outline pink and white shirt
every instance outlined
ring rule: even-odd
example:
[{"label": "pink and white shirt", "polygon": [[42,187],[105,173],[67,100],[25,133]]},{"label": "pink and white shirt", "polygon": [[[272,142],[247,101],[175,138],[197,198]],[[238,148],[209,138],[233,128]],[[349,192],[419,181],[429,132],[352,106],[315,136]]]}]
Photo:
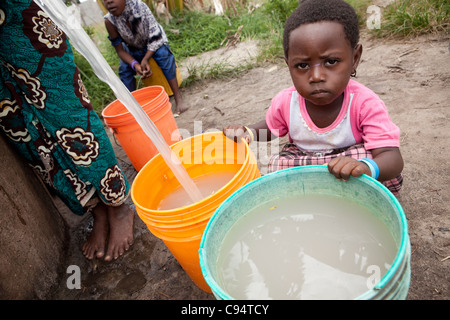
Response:
[{"label": "pink and white shirt", "polygon": [[391,120],[383,101],[371,90],[354,80],[350,80],[344,92],[344,97],[342,107],[338,116],[330,126],[323,128],[317,127],[311,119],[307,111],[304,98],[300,96],[294,87],[283,90],[272,99],[272,103],[266,114],[266,121],[271,132],[275,135],[281,137],[289,134],[290,143],[295,143],[302,151],[327,154],[335,149],[346,148],[356,144],[364,143],[364,147],[368,150],[385,147],[399,147],[400,130]]}]

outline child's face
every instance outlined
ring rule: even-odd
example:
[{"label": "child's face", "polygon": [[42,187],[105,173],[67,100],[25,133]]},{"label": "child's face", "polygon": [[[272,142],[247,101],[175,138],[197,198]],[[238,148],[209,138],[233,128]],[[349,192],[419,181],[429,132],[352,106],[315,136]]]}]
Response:
[{"label": "child's face", "polygon": [[294,86],[301,96],[303,97],[311,104],[319,106],[329,106],[336,98],[340,97],[348,83],[351,74],[357,67],[362,52],[362,48],[359,44],[356,48],[352,48],[348,39],[346,38],[343,27],[340,23],[327,21],[305,24],[292,31],[290,35],[288,57],[286,60]]},{"label": "child's face", "polygon": [[103,3],[105,7],[112,15],[116,16],[120,16],[122,13],[124,9],[126,4],[126,0],[103,0]]}]

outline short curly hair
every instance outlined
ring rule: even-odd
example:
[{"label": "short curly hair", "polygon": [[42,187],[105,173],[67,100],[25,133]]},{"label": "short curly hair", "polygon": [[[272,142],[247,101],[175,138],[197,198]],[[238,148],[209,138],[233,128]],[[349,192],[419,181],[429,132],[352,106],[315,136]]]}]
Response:
[{"label": "short curly hair", "polygon": [[334,21],[339,23],[343,26],[345,34],[353,49],[358,44],[359,40],[359,23],[357,15],[353,7],[343,0],[305,0],[300,3],[297,9],[293,12],[287,20],[285,25],[283,37],[283,46],[285,57],[288,58],[289,44],[289,40],[291,32],[302,25],[312,23],[323,21]]}]

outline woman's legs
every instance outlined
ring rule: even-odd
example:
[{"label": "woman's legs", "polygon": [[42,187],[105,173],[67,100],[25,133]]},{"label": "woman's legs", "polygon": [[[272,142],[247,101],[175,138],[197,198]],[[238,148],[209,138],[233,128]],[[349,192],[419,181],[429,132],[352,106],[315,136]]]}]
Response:
[{"label": "woman's legs", "polygon": [[[93,109],[77,68],[69,42],[63,32],[58,29],[33,1],[6,1],[0,10],[4,13],[0,38],[0,103],[4,111],[0,113],[1,129],[15,147],[49,186],[54,189],[67,206],[76,214],[82,215],[89,211],[94,204],[91,200],[101,203],[94,208],[94,231],[82,249],[87,258],[104,257],[108,260],[117,257],[130,247],[133,236],[133,213],[125,203],[129,193],[129,184],[118,163],[108,136],[100,119]],[[95,195],[103,200],[92,199]]]},{"label": "woman's legs", "polygon": [[83,253],[87,259],[99,258],[103,258],[105,256],[106,244],[108,233],[108,229],[109,225],[108,221],[107,212],[108,211],[107,206],[100,201],[97,206],[93,210],[93,214],[94,220],[93,229],[86,242],[82,247]]},{"label": "woman's legs", "polygon": [[117,206],[106,206],[101,200],[93,210],[94,222],[93,229],[87,240],[82,247],[82,251],[86,258],[90,260],[94,258],[104,258],[105,261],[110,261],[116,259],[129,249],[133,242],[133,236],[134,214],[128,205],[124,204]]},{"label": "woman's legs", "polygon": [[108,209],[109,236],[108,240],[108,244],[105,261],[111,261],[112,259],[116,259],[129,249],[133,242],[134,213],[128,205],[124,204],[118,206],[109,206]]}]

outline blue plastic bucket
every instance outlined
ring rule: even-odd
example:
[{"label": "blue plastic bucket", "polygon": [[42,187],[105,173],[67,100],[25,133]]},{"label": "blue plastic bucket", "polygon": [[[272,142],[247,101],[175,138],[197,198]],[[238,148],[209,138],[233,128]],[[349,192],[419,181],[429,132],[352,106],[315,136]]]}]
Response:
[{"label": "blue plastic bucket", "polygon": [[406,299],[410,284],[410,243],[406,218],[403,210],[397,199],[387,188],[377,181],[365,175],[357,178],[352,177],[347,181],[340,181],[330,174],[325,166],[303,166],[278,171],[261,177],[245,185],[235,192],[218,207],[208,223],[203,234],[199,249],[199,257],[202,274],[217,299],[226,300],[234,299],[221,287],[216,266],[221,244],[227,233],[240,218],[253,209],[270,200],[303,195],[325,195],[342,197],[352,201],[368,209],[386,226],[395,241],[398,251],[392,265],[377,284],[371,289],[365,292],[356,298],[362,300],[399,300]]}]

